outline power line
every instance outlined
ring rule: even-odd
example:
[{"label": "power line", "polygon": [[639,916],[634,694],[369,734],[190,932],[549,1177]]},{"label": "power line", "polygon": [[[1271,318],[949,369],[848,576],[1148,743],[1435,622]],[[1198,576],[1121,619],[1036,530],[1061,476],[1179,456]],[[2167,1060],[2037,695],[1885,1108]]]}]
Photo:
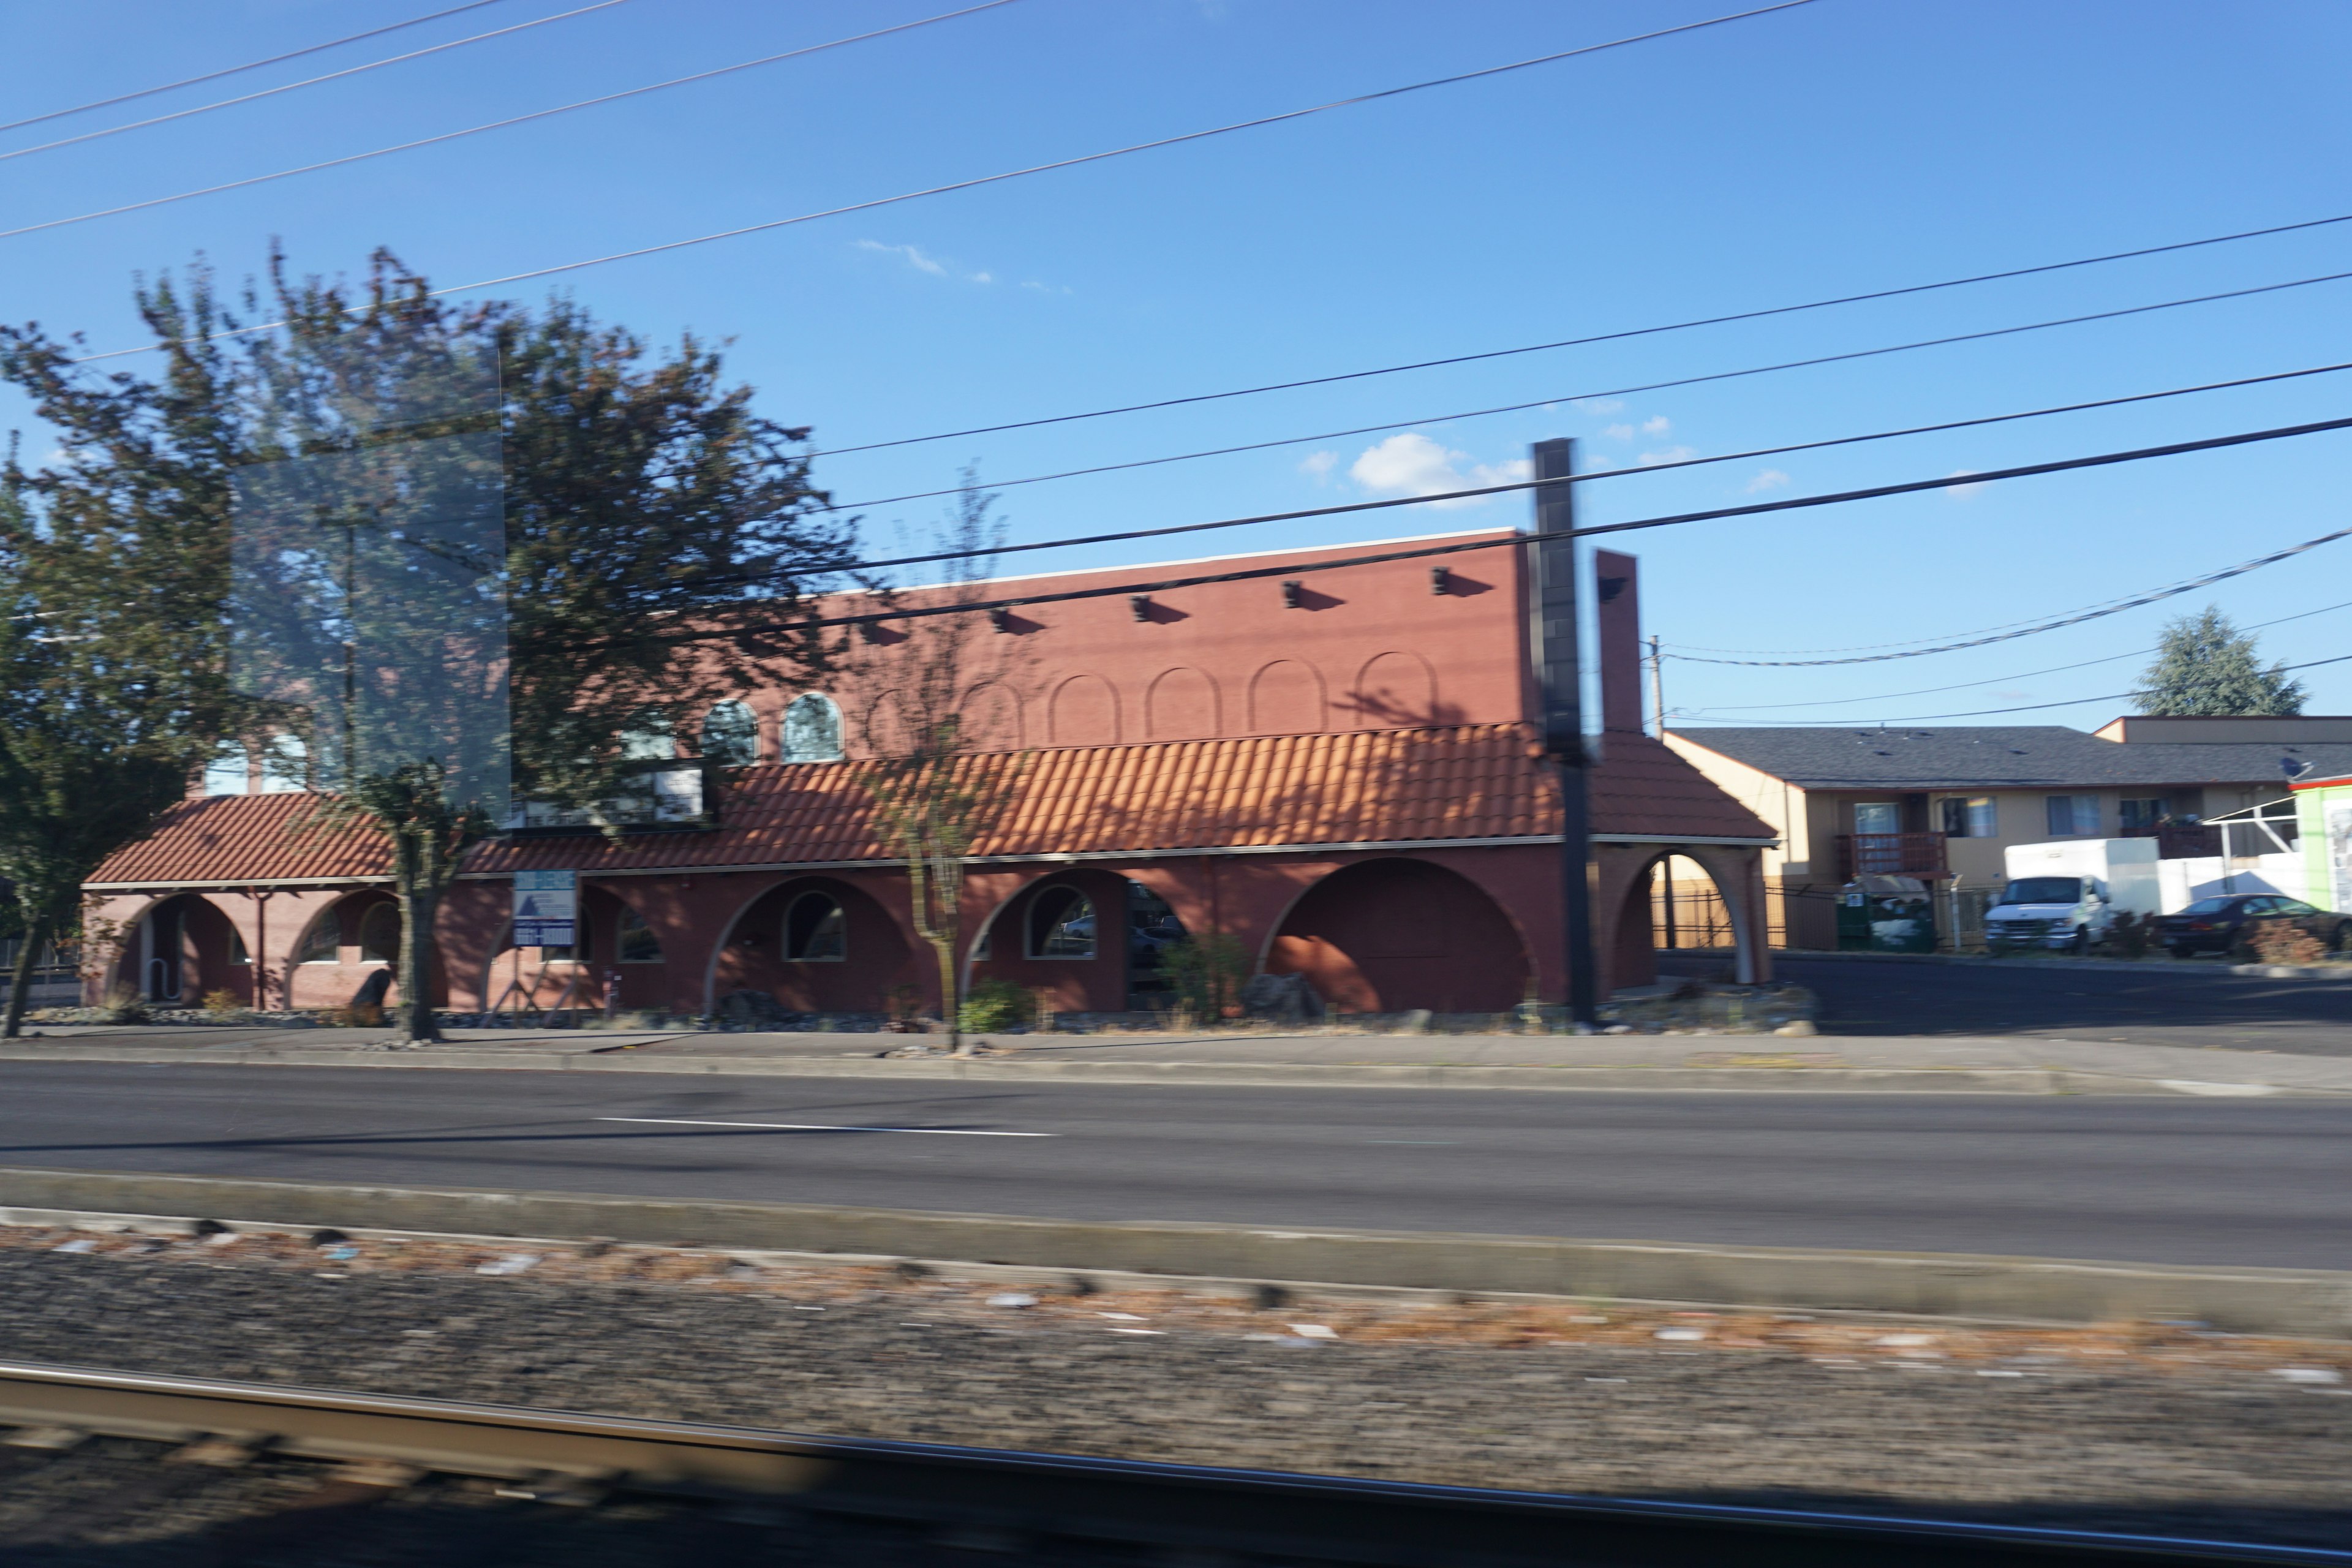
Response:
[{"label": "power line", "polygon": [[[1269,449],[1552,406],[1559,403],[1622,395],[1759,375],[1850,360],[1881,356],[1998,336],[2010,335],[2231,299],[2352,279],[2352,273],[2328,275],[2221,294],[2190,297],[2113,311],[2044,321],[1975,333],[1939,338],[1635,385],[1556,395],[1534,401],[1222,447],[992,482],[992,489]],[[1759,449],[1712,458],[1648,465],[1636,472],[1654,472],[1706,463],[1738,460],[1840,444],[1833,441]],[[2110,405],[2106,403],[2092,402],[2023,414],[1920,426],[1886,435],[1927,433],[1968,425]],[[826,510],[849,511],[961,493],[958,488],[828,505]],[[2256,383],[2273,377],[2255,377],[2138,395],[2154,398]],[[2277,380],[2336,368],[2331,366],[2281,374]],[[1580,479],[1601,477],[1597,474],[1577,476]]]},{"label": "power line", "polygon": [[[979,4],[958,10],[661,82],[377,149],[226,183],[0,231],[0,240],[255,185],[441,143],[667,89],[918,28],[1012,4],[1015,0],[983,0]],[[429,297],[439,297],[457,290],[442,289]],[[283,323],[270,323],[246,331],[262,331]],[[599,0],[599,8],[623,0]]]},{"label": "power line", "polygon": [[[1850,490],[1566,530],[1519,533],[1313,563],[1300,563],[1155,581],[1011,596],[1000,599],[746,626],[635,639],[601,639],[598,646],[622,640],[678,644],[1004,609],[1122,595],[1150,594],[1222,583],[1294,575],[1524,544],[1811,508],[1949,488],[1954,479],[1946,476]],[[1983,471],[1970,477],[1969,483],[1985,483],[2253,444],[2352,427],[2352,416],[2220,437]],[[1234,523],[1276,521],[1526,490],[1561,484],[1559,479],[1542,479],[1470,489],[1439,495],[1345,504],[1234,520]]]},{"label": "power line", "polygon": [[616,5],[625,0],[596,0],[593,4],[372,62],[236,97],[0,153],[0,162],[18,158],[215,110],[390,66]]},{"label": "power line", "polygon": [[465,4],[260,59],[153,87],[0,124],[0,133],[231,76],[387,34],[496,4],[499,0],[471,0]]},{"label": "power line", "polygon": [[[1669,472],[1678,469],[1783,454],[2072,412],[2352,369],[2352,361],[2335,364],[2115,398],[1738,452],[1633,468],[1598,470],[1572,475],[1561,482],[1576,484]],[[1244,518],[993,546],[985,550],[948,552],[877,561],[845,563],[824,571],[870,571],[956,560],[1171,536],[1246,525],[1261,520]],[[756,581],[781,574],[768,573],[704,578],[706,584]],[[1432,498],[1412,497],[1379,503],[1388,505],[1418,504]],[[1283,520],[1319,513],[1281,513]]]},{"label": "power line", "polygon": [[1811,668],[1879,662],[1944,653],[1993,644],[2074,626],[2193,591],[2273,564],[2352,534],[2350,526],[2203,576],[2112,603],[2022,626],[1932,647],[1848,658],[1781,660],[1727,659],[1675,655],[1679,662],[1755,668]]},{"label": "power line", "polygon": [[[1449,86],[1810,5],[1813,0],[1780,0],[1776,4],[1496,66],[1358,95],[1297,110],[835,207],[434,290],[426,297],[435,298],[520,282],[924,198],[1259,128],[1444,86]],[[286,323],[278,321],[207,335],[207,340],[273,330]],[[88,356],[69,362],[79,363],[153,351],[153,345]],[[210,193],[202,190],[134,205],[148,206]],[[57,222],[69,223],[135,209],[124,207]],[[0,232],[0,239],[33,230],[27,228]],[[308,170],[295,170],[260,178],[272,179]]]},{"label": "power line", "polygon": [[[1844,699],[1820,700],[1794,702],[1734,705],[1708,704],[1695,710],[1681,710],[1683,717],[1703,719],[1706,714],[1881,702],[2030,679],[2136,658],[2150,657],[2161,649],[2147,648],[2032,671],[1930,688]],[[2251,631],[2351,607],[2352,600],[2247,626],[2242,629]],[[1811,722],[1808,721],[1756,721],[1759,722]]]},{"label": "power line", "polygon": [[1749,321],[2058,271],[2351,222],[2352,213],[2039,265],[1605,333],[1232,389],[828,449],[812,456],[832,456],[1017,430],[1319,385]]},{"label": "power line", "polygon": [[[1903,718],[1882,721],[1906,724],[1957,718],[1989,716],[2084,705],[2090,703],[2130,700],[2140,695],[2134,690],[2073,700],[2006,708]],[[2351,654],[2292,665],[2275,667],[2273,673],[2284,673],[2352,660]],[[1765,724],[1802,725],[1806,721],[1757,721]],[[1866,727],[1853,724],[1827,724],[1811,727],[1843,729]]]}]

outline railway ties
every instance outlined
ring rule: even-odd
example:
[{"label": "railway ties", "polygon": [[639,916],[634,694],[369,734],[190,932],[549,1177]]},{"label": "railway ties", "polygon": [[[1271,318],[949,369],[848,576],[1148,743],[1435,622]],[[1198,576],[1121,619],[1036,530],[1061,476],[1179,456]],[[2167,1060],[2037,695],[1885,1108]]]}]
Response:
[{"label": "railway ties", "polygon": [[1769,1509],[1551,1495],[796,1435],[775,1431],[0,1362],[0,1555],[14,1568],[121,1563],[135,1568],[475,1568],[782,1563],[829,1568],[1033,1563],[1047,1568],[1224,1568],[1340,1563],[1406,1568],[1519,1568],[1538,1563],[1613,1568],[1899,1564],[1904,1568],[2055,1568],[2059,1563],[2337,1563],[2352,1568],[2352,1553]]}]

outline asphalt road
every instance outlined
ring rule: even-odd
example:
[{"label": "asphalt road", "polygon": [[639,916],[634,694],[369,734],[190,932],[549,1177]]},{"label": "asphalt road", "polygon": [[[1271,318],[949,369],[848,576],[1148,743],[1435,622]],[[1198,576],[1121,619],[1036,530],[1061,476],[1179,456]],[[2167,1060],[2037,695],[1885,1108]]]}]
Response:
[{"label": "asphalt road", "polygon": [[1078,1085],[1022,1087],[520,1073],[10,1062],[0,1066],[0,1164],[800,1202],[1107,1219],[1146,1218],[2352,1268],[2344,1195],[2352,1190],[2352,1103],[1891,1095],[1588,1094]]},{"label": "asphalt road", "polygon": [[[2019,1035],[2151,1045],[2216,1047],[2340,1057],[2352,1055],[2352,976],[2343,981],[2274,979],[2156,967],[2102,972],[2017,965],[1932,964],[1775,955],[1776,976],[1814,989],[1822,1001],[1822,1028],[1828,1034],[1855,1036]],[[1661,956],[1663,969],[1695,973],[1707,962],[1686,953]]]}]

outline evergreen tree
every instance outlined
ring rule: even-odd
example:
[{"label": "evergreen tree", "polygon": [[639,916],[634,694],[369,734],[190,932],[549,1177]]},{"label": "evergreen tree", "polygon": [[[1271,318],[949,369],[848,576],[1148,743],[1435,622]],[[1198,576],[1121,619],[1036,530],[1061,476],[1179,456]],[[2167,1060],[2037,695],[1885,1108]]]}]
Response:
[{"label": "evergreen tree", "polygon": [[2140,713],[2156,716],[2293,715],[2300,712],[2306,694],[2302,683],[2287,679],[2281,665],[2263,668],[2256,658],[2256,638],[2240,631],[2213,605],[2199,614],[2180,617],[2165,626],[2157,660],[2143,672],[2144,689],[2133,693]]}]

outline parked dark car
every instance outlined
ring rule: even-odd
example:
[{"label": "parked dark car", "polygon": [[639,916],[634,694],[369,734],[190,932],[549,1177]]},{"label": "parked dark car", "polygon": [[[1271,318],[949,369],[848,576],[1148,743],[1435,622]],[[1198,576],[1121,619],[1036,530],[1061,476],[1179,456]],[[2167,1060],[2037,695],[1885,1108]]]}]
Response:
[{"label": "parked dark car", "polygon": [[2159,917],[2156,921],[2158,939],[2176,956],[2184,957],[2201,952],[2227,952],[2249,962],[2254,958],[2253,940],[2258,931],[2288,925],[2308,933],[2331,952],[2342,952],[2352,947],[2352,916],[2318,910],[2300,900],[2272,894],[2243,894],[2212,897],[2196,900],[2176,914]]}]

